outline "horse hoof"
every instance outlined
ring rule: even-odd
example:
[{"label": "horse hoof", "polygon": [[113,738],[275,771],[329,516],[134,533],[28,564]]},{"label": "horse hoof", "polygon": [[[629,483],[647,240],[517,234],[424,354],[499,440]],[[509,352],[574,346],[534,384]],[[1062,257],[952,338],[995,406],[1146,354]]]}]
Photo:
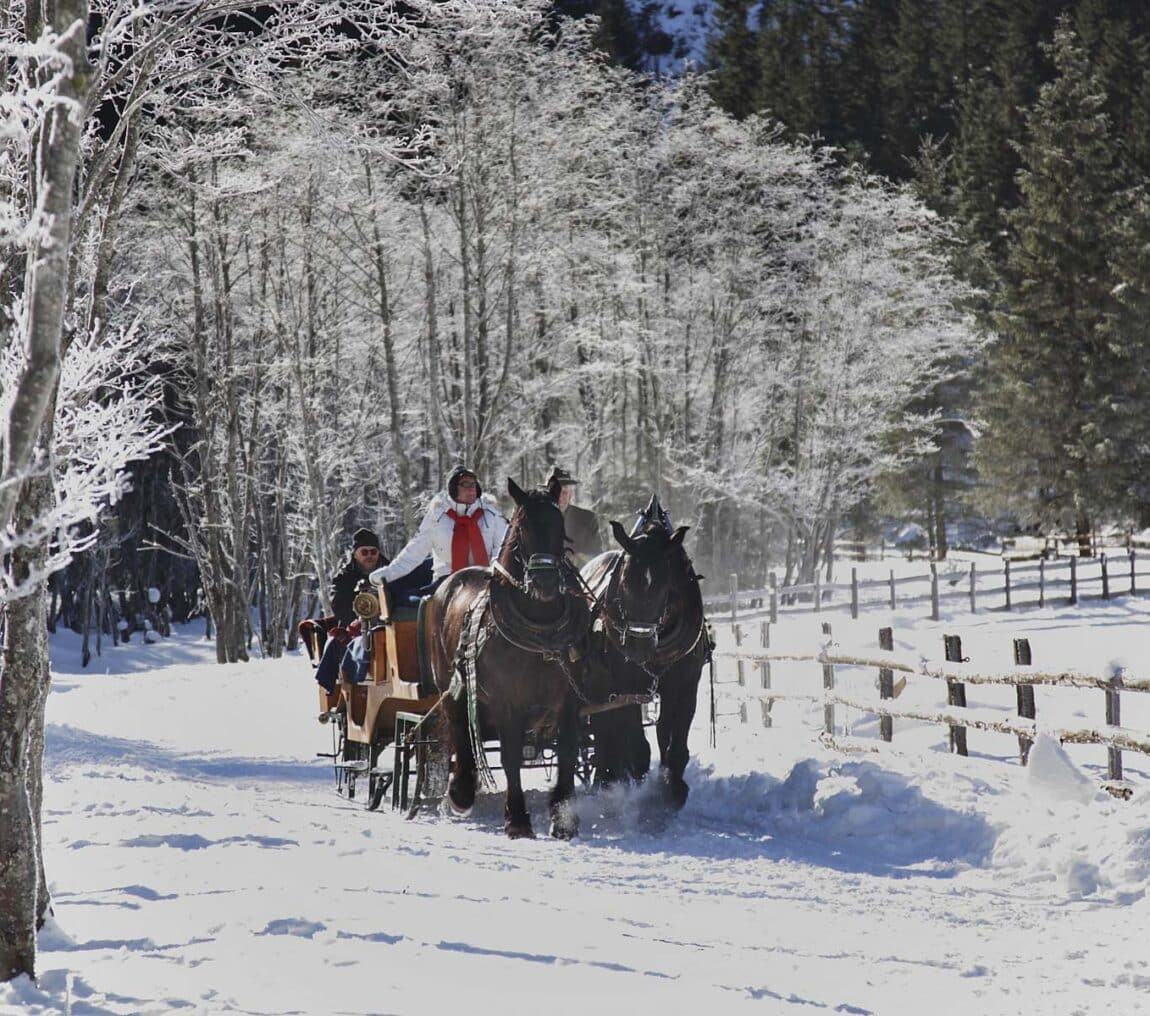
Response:
[{"label": "horse hoof", "polygon": [[469,817],[472,811],[472,806],[465,807],[461,807],[452,799],[450,794],[446,794],[444,798],[446,806],[446,814],[450,817],[458,819],[463,819]]},{"label": "horse hoof", "polygon": [[509,839],[530,838],[536,838],[529,821],[524,823],[517,823],[509,821],[505,824],[505,832]]},{"label": "horse hoof", "polygon": [[553,820],[550,827],[550,834],[552,838],[563,840],[570,840],[577,836],[578,832],[578,822],[565,822],[557,820]]},{"label": "horse hoof", "polygon": [[552,812],[550,828],[549,830],[551,837],[564,840],[570,840],[577,835],[579,826],[578,816],[570,805],[563,804],[557,806]]},{"label": "horse hoof", "polygon": [[471,812],[474,804],[475,794],[472,788],[469,793],[465,788],[461,787],[452,779],[449,784],[446,799],[451,813],[456,817],[467,817]]}]

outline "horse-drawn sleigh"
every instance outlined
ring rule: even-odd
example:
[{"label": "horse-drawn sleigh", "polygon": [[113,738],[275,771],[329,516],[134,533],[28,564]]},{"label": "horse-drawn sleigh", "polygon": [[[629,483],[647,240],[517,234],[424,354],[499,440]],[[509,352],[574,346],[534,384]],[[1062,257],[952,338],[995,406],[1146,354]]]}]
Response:
[{"label": "horse-drawn sleigh", "polygon": [[469,813],[481,784],[492,786],[491,771],[501,767],[506,784],[505,831],[512,837],[533,835],[521,781],[521,769],[542,766],[555,776],[549,804],[551,835],[565,839],[577,834],[578,823],[573,804],[575,782],[641,781],[648,775],[650,751],[644,726],[657,702],[660,793],[652,796],[657,806],[678,809],[686,800],[687,735],[694,715],[698,680],[712,648],[696,574],[682,545],[685,526],[672,532],[654,496],[630,534],[612,522],[618,549],[599,555],[578,572],[565,555],[563,516],[545,491],[525,491],[508,481],[516,509],[500,553],[491,568],[466,568],[454,573],[415,609],[392,605],[386,589],[360,594],[355,605],[363,624],[361,682],[342,680],[331,695],[320,689],[322,715],[333,721],[333,759],[339,789],[351,798],[366,777],[368,808],[378,808],[389,788],[393,806],[414,810],[444,790],[436,774],[447,774],[444,806],[457,815]]}]

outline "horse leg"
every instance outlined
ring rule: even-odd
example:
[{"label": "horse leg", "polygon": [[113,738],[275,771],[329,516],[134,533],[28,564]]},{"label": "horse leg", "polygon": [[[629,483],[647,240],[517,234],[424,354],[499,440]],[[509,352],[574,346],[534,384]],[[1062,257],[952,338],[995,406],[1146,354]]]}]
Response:
[{"label": "horse leg", "polygon": [[577,705],[573,697],[568,696],[561,711],[558,727],[556,751],[557,759],[557,780],[550,797],[550,833],[553,838],[572,839],[578,833],[578,817],[573,806],[575,775],[578,753],[579,722]]},{"label": "horse leg", "polygon": [[661,773],[669,802],[675,809],[681,809],[686,802],[690,789],[682,777],[689,760],[688,733],[694,714],[695,689],[693,685],[673,697],[665,698],[657,726],[657,733],[660,751]]},{"label": "horse leg", "polygon": [[451,732],[450,740],[456,758],[448,782],[447,797],[451,811],[460,818],[470,814],[476,794],[476,765],[465,701],[448,699],[444,701]]},{"label": "horse leg", "polygon": [[618,710],[613,709],[593,714],[590,721],[595,750],[595,777],[594,781],[596,786],[609,786],[624,776],[623,755],[621,741],[622,734],[617,720]]},{"label": "horse leg", "polygon": [[522,787],[521,777],[524,737],[524,718],[518,715],[514,722],[500,732],[501,759],[507,786],[505,801],[505,832],[509,838],[534,837]]},{"label": "horse leg", "polygon": [[625,763],[627,776],[635,782],[641,782],[650,770],[651,750],[643,725],[641,707],[637,705],[628,707],[624,710],[625,732],[623,736],[625,744]]}]

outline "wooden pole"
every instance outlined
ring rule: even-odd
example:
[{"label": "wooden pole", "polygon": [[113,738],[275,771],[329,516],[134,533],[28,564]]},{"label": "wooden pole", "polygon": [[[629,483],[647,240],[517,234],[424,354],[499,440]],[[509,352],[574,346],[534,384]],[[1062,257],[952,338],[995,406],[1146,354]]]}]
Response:
[{"label": "wooden pole", "polygon": [[813,609],[816,613],[821,611],[821,595],[820,578],[817,572],[814,577],[813,600]]},{"label": "wooden pole", "polygon": [[857,567],[852,567],[851,572],[851,615],[852,619],[857,619],[859,615],[859,593]]},{"label": "wooden pole", "polygon": [[[883,667],[879,669],[879,683],[880,699],[887,700],[894,698],[893,687],[893,669]],[[880,736],[883,741],[891,742],[893,734],[893,718],[888,715],[880,715]],[[879,650],[893,651],[893,629],[889,627],[884,627],[879,629]]]},{"label": "wooden pole", "polygon": [[[741,687],[745,687],[745,681],[744,662],[741,658],[737,660],[737,684]],[[732,628],[735,640],[736,647],[741,647],[743,638],[743,632],[741,623],[735,623]]]},{"label": "wooden pole", "polygon": [[939,597],[939,590],[937,568],[936,562],[931,561],[930,566],[931,596],[931,619],[937,621],[940,616]]},{"label": "wooden pole", "polygon": [[[1019,717],[1034,720],[1036,716],[1034,685],[1016,685],[1017,713]],[[1014,641],[1014,662],[1016,666],[1031,666],[1032,660],[1029,639],[1017,637]],[[1018,739],[1021,765],[1027,765],[1032,741],[1029,737],[1019,734]]]},{"label": "wooden pole", "polygon": [[738,574],[733,572],[730,576],[730,603],[731,619],[732,623],[736,622],[738,614]]},{"label": "wooden pole", "polygon": [[1073,556],[1069,557],[1070,567],[1070,588],[1069,605],[1076,605],[1078,601],[1077,590],[1077,557]]},{"label": "wooden pole", "polygon": [[[834,719],[835,709],[834,704],[827,702],[824,707],[824,728],[827,734],[834,734]],[[833,690],[835,685],[834,668],[833,664],[824,664],[822,668],[823,680],[823,689],[828,690]],[[831,625],[825,621],[822,625],[822,633],[829,639],[831,635]]]},{"label": "wooden pole", "polygon": [[[1122,672],[1116,669],[1109,682],[1110,686],[1105,690],[1106,702],[1106,725],[1114,727],[1121,727],[1121,708],[1119,691],[1122,683]],[[1108,746],[1108,779],[1115,781],[1123,780],[1123,765],[1121,749]]]},{"label": "wooden pole", "polygon": [[889,590],[890,608],[892,612],[896,610],[896,593],[895,574],[892,568],[889,573]]},{"label": "wooden pole", "polygon": [[1004,572],[1005,610],[1010,611],[1012,606],[1011,601],[1011,561],[1007,557],[1004,561]]},{"label": "wooden pole", "polygon": [[[950,750],[962,756],[967,756],[966,727],[959,725],[950,725]],[[966,708],[965,684],[959,681],[947,678],[948,705]],[[944,635],[945,659],[949,662],[966,662],[962,655],[960,636]]]},{"label": "wooden pole", "polygon": [[1039,563],[1039,606],[1042,607],[1045,605],[1045,586],[1044,569],[1045,559],[1040,558]]},{"label": "wooden pole", "polygon": [[1102,591],[1102,599],[1110,599],[1109,589],[1108,566],[1107,555],[1103,552],[1100,556]]},{"label": "wooden pole", "polygon": [[969,593],[970,605],[971,614],[976,612],[976,564],[972,561],[970,565]]},{"label": "wooden pole", "polygon": [[775,572],[771,571],[768,576],[769,596],[769,619],[772,624],[777,623],[778,619],[778,607],[777,576]]},{"label": "wooden pole", "polygon": [[[769,660],[762,660],[760,664],[761,686],[763,690],[768,691],[772,688],[771,665]],[[763,727],[768,728],[772,726],[771,711],[774,700],[764,696],[761,700]],[[763,649],[770,649],[770,623],[765,621],[760,624],[760,642]]]},{"label": "wooden pole", "polygon": [[1135,552],[1133,548],[1128,549],[1129,564],[1130,584],[1130,595],[1136,595],[1136,580],[1135,557]]}]

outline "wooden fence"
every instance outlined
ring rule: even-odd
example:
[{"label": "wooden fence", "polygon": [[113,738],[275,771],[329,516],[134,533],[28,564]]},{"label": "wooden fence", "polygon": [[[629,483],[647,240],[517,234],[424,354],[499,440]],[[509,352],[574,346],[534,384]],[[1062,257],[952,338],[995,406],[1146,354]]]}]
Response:
[{"label": "wooden fence", "polygon": [[866,609],[898,610],[917,605],[929,606],[931,619],[938,621],[943,603],[956,603],[973,613],[980,609],[1010,610],[1023,605],[1042,606],[1058,601],[1073,605],[1086,597],[1107,599],[1116,595],[1133,595],[1150,592],[1150,555],[1131,549],[1110,557],[1103,553],[1094,558],[1066,558],[1021,562],[1007,557],[989,560],[981,567],[973,560],[960,569],[951,567],[940,573],[938,564],[930,561],[924,573],[898,576],[892,568],[884,579],[859,579],[857,566],[852,568],[849,583],[823,583],[818,579],[808,584],[780,585],[775,572],[770,572],[766,588],[742,590],[737,572],[730,575],[728,591],[705,596],[705,604],[713,610],[729,610],[730,621],[737,621],[741,613],[766,613],[772,623],[783,613],[849,610],[853,619]]},{"label": "wooden fence", "polygon": [[[1029,640],[1014,639],[1012,666],[989,672],[974,672],[963,655],[960,636],[944,635],[943,659],[911,661],[893,654],[893,629],[879,629],[879,651],[874,657],[832,653],[831,625],[822,624],[824,639],[817,652],[795,654],[775,651],[770,648],[770,622],[758,621],[760,647],[745,646],[751,625],[736,621],[732,626],[736,650],[716,651],[714,656],[736,662],[735,684],[747,688],[747,664],[759,668],[759,692],[746,695],[738,710],[741,722],[748,722],[747,698],[760,702],[762,726],[772,727],[772,705],[779,700],[796,700],[823,704],[823,732],[833,737],[836,733],[836,706],[847,707],[879,717],[880,739],[889,742],[894,738],[894,721],[898,718],[948,725],[951,751],[967,756],[967,733],[970,729],[1011,734],[1018,738],[1020,762],[1027,764],[1030,747],[1040,731],[1066,743],[1106,745],[1108,756],[1106,789],[1119,796],[1129,797],[1133,788],[1124,780],[1122,753],[1129,750],[1150,756],[1150,734],[1121,727],[1121,694],[1150,692],[1150,680],[1129,678],[1121,668],[1103,677],[1070,670],[1040,671],[1032,668]],[[1038,726],[1035,690],[1038,686],[1091,689],[1103,692],[1105,724],[1098,728],[1074,729]],[[1016,690],[1017,717],[1004,719],[1000,713],[969,707],[966,695],[968,685],[1012,685]],[[947,708],[933,709],[899,706],[895,700],[911,677],[947,683]],[[821,689],[804,692],[782,692],[772,687],[771,664],[780,661],[811,662],[811,683],[821,682]],[[871,668],[877,671],[877,699],[845,694],[836,687],[836,667]]]}]

